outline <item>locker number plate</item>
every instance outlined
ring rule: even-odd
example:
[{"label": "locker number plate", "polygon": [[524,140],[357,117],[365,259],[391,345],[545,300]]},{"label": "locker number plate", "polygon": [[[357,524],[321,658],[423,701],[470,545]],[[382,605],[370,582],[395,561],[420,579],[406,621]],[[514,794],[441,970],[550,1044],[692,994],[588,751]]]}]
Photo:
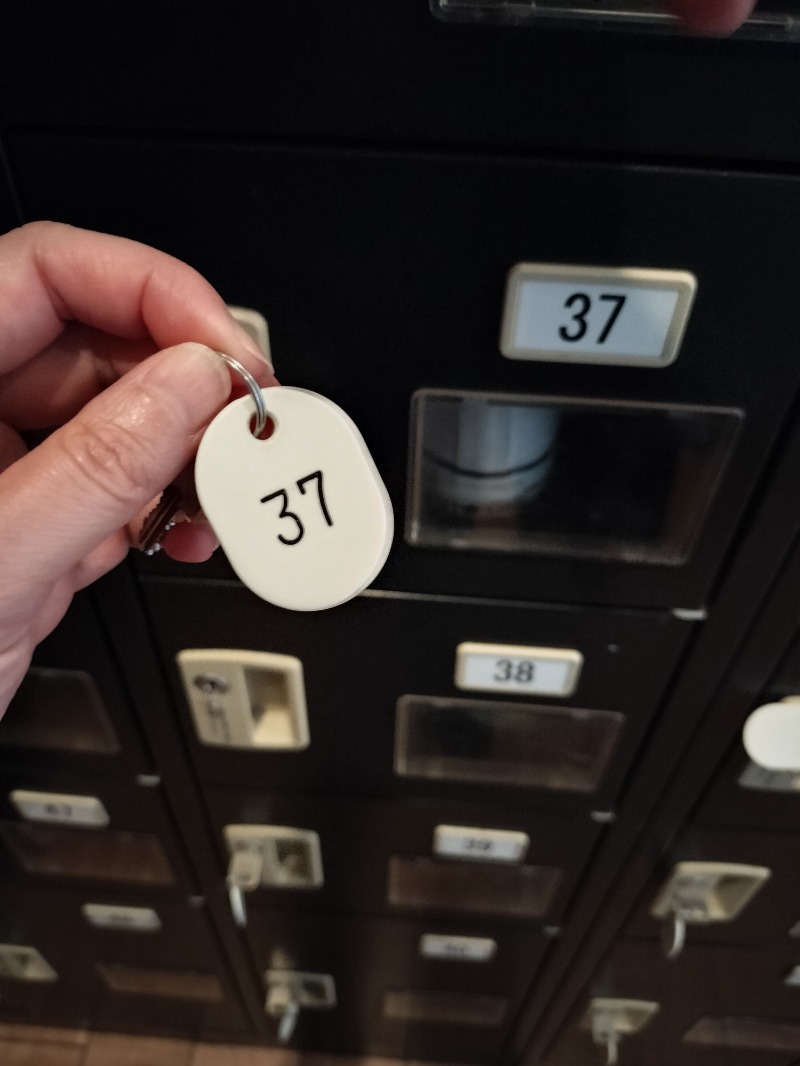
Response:
[{"label": "locker number plate", "polygon": [[584,658],[578,650],[538,647],[501,645],[466,642],[459,645],[456,650],[455,684],[459,689],[495,692],[510,694],[567,697],[574,693]]},{"label": "locker number plate", "polygon": [[497,949],[497,942],[493,939],[489,938],[454,935],[424,934],[420,941],[420,954],[426,958],[460,962],[487,962],[493,958]]},{"label": "locker number plate", "polygon": [[109,816],[102,802],[96,797],[90,796],[18,790],[13,790],[10,795],[10,800],[21,816],[30,821],[79,826],[106,827],[109,823]]},{"label": "locker number plate", "polygon": [[528,850],[530,840],[526,833],[519,831],[448,825],[438,825],[434,832],[433,850],[436,855],[448,858],[457,858],[488,862],[522,862]]},{"label": "locker number plate", "polygon": [[630,268],[606,268],[524,263],[513,266],[508,278],[500,341],[501,353],[509,359],[593,363],[655,367],[666,366],[676,359],[696,290],[696,279],[689,272]]}]

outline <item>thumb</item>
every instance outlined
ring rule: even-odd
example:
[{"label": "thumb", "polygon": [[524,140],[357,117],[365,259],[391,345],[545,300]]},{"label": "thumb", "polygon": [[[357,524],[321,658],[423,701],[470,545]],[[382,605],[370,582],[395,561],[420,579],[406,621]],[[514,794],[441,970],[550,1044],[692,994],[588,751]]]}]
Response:
[{"label": "thumb", "polygon": [[0,543],[2,547],[3,584],[18,582],[23,586],[52,582],[84,558],[99,544],[135,516],[184,467],[196,449],[198,437],[229,396],[232,382],[226,365],[211,349],[192,342],[163,351],[137,366],[86,405],[78,415],[0,475]]}]

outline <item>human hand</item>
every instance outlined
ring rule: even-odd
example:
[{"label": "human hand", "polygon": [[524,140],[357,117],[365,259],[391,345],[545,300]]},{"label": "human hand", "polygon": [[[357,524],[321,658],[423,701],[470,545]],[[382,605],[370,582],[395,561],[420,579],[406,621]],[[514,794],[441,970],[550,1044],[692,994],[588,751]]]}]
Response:
[{"label": "human hand", "polygon": [[674,13],[681,18],[687,29],[698,34],[714,36],[724,36],[736,31],[750,15],[755,5],[756,0],[670,0],[670,6]]},{"label": "human hand", "polygon": [[[60,622],[74,593],[122,561],[154,499],[191,459],[207,424],[228,400],[232,386],[230,373],[213,348],[239,359],[262,385],[275,384],[270,365],[247,334],[234,322],[220,296],[198,273],[176,259],[135,242],[52,223],[34,223],[0,237],[0,716],[26,672],[34,646]],[[182,561],[202,561],[217,545],[208,525],[180,524],[165,539],[164,550]],[[18,432],[60,426],[29,453]]]}]

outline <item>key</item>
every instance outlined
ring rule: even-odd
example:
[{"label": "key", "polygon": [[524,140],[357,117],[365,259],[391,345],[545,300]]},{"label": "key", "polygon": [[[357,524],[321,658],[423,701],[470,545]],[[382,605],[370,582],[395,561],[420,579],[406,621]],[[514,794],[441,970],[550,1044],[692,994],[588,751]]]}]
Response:
[{"label": "key", "polygon": [[166,487],[156,505],[146,518],[139,536],[139,547],[146,555],[152,555],[161,549],[163,540],[169,530],[182,520],[190,521],[199,516],[200,506],[194,487],[194,473],[193,464],[189,464],[178,476],[175,481]]}]

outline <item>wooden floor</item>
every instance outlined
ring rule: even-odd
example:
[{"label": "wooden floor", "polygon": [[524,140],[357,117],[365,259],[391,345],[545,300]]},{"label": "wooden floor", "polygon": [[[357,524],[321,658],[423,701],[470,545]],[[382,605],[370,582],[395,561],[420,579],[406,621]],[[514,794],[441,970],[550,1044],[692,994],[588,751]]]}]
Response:
[{"label": "wooden floor", "polygon": [[0,1025],[0,1063],[4,1066],[410,1066],[407,1061],[401,1064],[393,1060],[372,1058],[362,1059],[307,1054],[286,1050],[254,1048],[216,1044],[195,1044],[179,1040],[106,1034],[92,1034],[77,1030],[5,1025]]}]

